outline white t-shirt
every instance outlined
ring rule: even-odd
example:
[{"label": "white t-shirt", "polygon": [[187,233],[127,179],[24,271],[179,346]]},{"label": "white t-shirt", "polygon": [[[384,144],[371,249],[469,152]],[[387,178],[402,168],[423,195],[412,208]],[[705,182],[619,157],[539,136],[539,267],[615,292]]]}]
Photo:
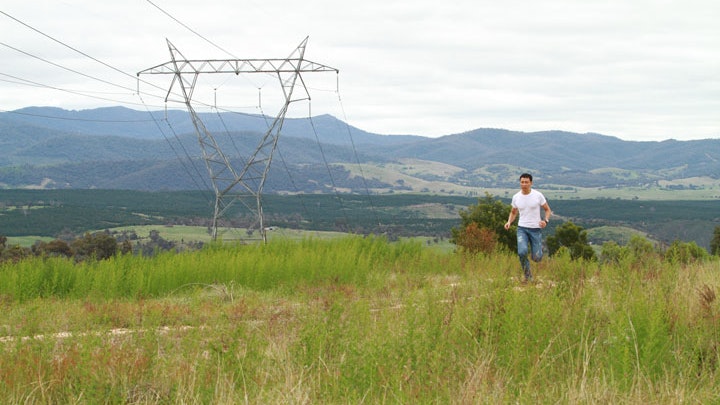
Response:
[{"label": "white t-shirt", "polygon": [[544,196],[541,192],[531,189],[530,193],[526,195],[520,191],[513,195],[511,206],[519,211],[519,217],[518,226],[529,228],[540,228],[541,214],[541,207],[547,202]]}]

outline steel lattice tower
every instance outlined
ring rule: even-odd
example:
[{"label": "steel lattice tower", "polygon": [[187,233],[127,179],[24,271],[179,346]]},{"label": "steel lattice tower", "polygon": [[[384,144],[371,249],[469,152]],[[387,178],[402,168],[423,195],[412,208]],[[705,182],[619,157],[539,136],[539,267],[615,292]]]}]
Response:
[{"label": "steel lattice tower", "polygon": [[[165,101],[167,102],[175,86],[178,86],[198,137],[203,159],[207,168],[215,194],[215,201],[212,225],[212,238],[217,239],[218,221],[236,201],[240,202],[256,216],[263,241],[267,241],[263,217],[262,202],[262,191],[288,108],[292,102],[309,99],[309,93],[302,78],[302,73],[313,72],[334,72],[339,73],[337,69],[303,59],[308,38],[306,37],[288,58],[280,59],[232,59],[190,60],[185,58],[169,40],[167,42],[172,61],[140,71],[136,74],[164,74],[173,76]],[[225,154],[212,134],[207,128],[193,108],[193,94],[199,75],[207,73],[241,74],[252,73],[267,73],[276,75],[280,83],[284,98],[284,103],[253,153],[245,159],[241,167],[234,167],[229,157]],[[292,97],[297,87],[301,87],[305,94],[299,98]]]}]

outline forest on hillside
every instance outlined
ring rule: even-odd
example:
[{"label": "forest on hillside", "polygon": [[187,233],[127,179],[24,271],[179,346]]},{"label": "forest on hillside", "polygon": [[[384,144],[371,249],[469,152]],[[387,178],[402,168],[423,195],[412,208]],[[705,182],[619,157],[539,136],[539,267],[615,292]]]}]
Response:
[{"label": "forest on hillside", "polygon": [[[7,189],[0,192],[0,236],[34,236],[57,237],[61,235],[79,235],[88,232],[132,225],[189,225],[210,226],[214,196],[207,192],[149,192],[114,190],[31,190]],[[460,224],[459,211],[479,202],[476,197],[413,194],[363,195],[351,194],[269,195],[263,197],[265,225],[295,229],[348,232],[362,234],[383,234],[392,237],[410,236],[449,237],[451,228]],[[552,208],[559,220],[552,223],[548,234],[563,221],[570,221],[586,229],[603,226],[620,226],[635,229],[664,244],[669,244],[676,240],[694,242],[708,249],[714,228],[720,224],[720,209],[715,201],[640,201],[609,199],[590,199],[592,200],[552,201]],[[222,225],[241,228],[252,227],[256,219],[238,203],[224,218]]]}]

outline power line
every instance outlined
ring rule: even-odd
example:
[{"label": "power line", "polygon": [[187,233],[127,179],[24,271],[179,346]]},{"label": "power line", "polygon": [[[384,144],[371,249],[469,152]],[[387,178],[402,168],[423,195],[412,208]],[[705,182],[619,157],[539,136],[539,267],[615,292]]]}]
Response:
[{"label": "power line", "polygon": [[116,87],[133,92],[135,91],[135,89],[127,87],[98,78],[67,67],[38,56],[22,50],[7,44],[3,42],[0,42],[0,46],[1,45],[23,54],[62,69],[82,76],[88,78]]},{"label": "power line", "polygon": [[119,73],[130,77],[136,80],[136,77],[113,66],[90,55],[59,40],[41,31],[1,10],[0,9],[0,13],[22,25],[51,40],[86,57],[111,69]]},{"label": "power line", "polygon": [[[131,74],[124,71],[84,52],[42,31],[19,19],[1,10],[0,13],[5,16],[33,31],[79,54],[134,80],[143,83],[160,90],[165,91],[167,90],[153,83],[142,80],[136,75]],[[140,94],[140,88],[134,89],[91,76],[82,72],[69,68],[4,43],[0,42],[3,45],[16,51],[44,62],[79,75],[130,91]],[[230,53],[190,28],[152,2],[148,0],[148,2],[178,23],[203,39],[220,49],[229,54]],[[66,90],[51,86],[43,85],[39,86],[85,96],[88,96],[80,92]],[[217,107],[212,103],[208,103],[197,100],[195,102],[206,107]],[[126,104],[126,102],[95,97],[108,101],[118,102],[122,104]],[[147,95],[157,98],[165,98],[149,93]],[[248,81],[249,79],[244,75]],[[135,105],[139,104],[131,103]]]},{"label": "power line", "polygon": [[[110,101],[116,103],[134,105],[140,106],[140,104],[123,101],[92,95],[85,92],[80,91],[61,88],[25,79],[12,75],[0,72],[0,75],[11,78],[17,80],[12,83],[19,84],[36,87],[40,87],[82,96],[85,97],[99,99],[97,100]],[[162,97],[151,95],[154,97]],[[52,116],[47,118],[53,118]]]},{"label": "power line", "polygon": [[310,122],[317,144],[325,166],[327,170],[329,178],[333,187],[334,193],[340,204],[343,215],[345,217],[345,221],[349,226],[349,221],[347,216],[345,213],[346,211],[344,206],[343,201],[339,194],[334,178],[333,178],[330,166],[328,162],[320,141],[319,136],[313,121],[311,117],[309,121]]},{"label": "power line", "polygon": [[[178,158],[183,168],[194,183],[198,190],[202,190],[191,170],[190,170],[181,156],[170,141],[155,117],[149,109],[146,110],[151,117],[159,131],[163,136],[170,147]],[[164,120],[167,125],[185,154],[189,163],[197,174],[199,179],[204,183],[205,190],[209,190],[209,186],[200,172],[181,140],[178,134],[168,119],[166,117]],[[207,198],[208,202],[212,201],[208,198]],[[140,96],[141,102],[143,98]]]},{"label": "power line", "polygon": [[[192,33],[226,54],[236,59],[240,59],[232,53],[201,34],[187,25],[159,6],[150,0],[145,0],[150,4],[161,12],[180,25]],[[243,75],[244,78],[250,82],[253,83],[246,75]]]},{"label": "power line", "polygon": [[[86,53],[28,24],[1,10],[0,13],[16,22],[62,46],[67,48],[114,71],[131,78],[135,81],[141,81],[136,75],[128,73]],[[56,63],[3,43],[1,44],[16,51],[63,69],[70,71],[76,74],[106,83],[135,93],[137,91],[139,94],[139,89],[134,89],[91,76],[87,74],[71,69]],[[146,84],[157,89],[165,91],[165,89],[152,83],[142,81]],[[158,98],[163,98],[149,93],[148,95]],[[48,86],[42,86],[59,90],[63,90]],[[71,93],[83,95],[82,94],[70,91]],[[108,100],[113,101],[117,102],[117,100]]]},{"label": "power line", "polygon": [[[37,87],[47,88],[49,89],[101,100],[127,105],[142,106],[147,108],[147,104],[143,102],[142,104],[101,97],[89,94],[91,92],[66,89],[37,82],[0,72],[0,75],[15,79],[13,83]],[[135,89],[92,76],[41,57],[2,42],[0,42],[1,45],[30,57],[51,65],[78,75],[129,91],[133,94],[140,95],[139,87]],[[163,99],[165,97],[146,92],[146,95],[159,99]],[[161,90],[166,90],[154,84],[144,81],[142,82]],[[210,104],[196,101],[199,104],[206,106],[211,106]],[[140,80],[131,75],[125,73],[135,80]],[[160,105],[155,107],[162,108]]]},{"label": "power line", "polygon": [[336,91],[338,98],[338,102],[340,106],[343,116],[343,121],[349,137],[352,147],[354,156],[359,168],[370,206],[371,206],[371,211],[375,214],[375,218],[378,225],[382,225],[375,209],[374,204],[372,199],[367,181],[362,164],[360,162],[359,158],[350,126],[348,122],[344,107],[342,100],[340,96],[339,87],[339,83],[338,83]]},{"label": "power line", "polygon": [[[1,10],[0,13],[33,31],[83,56],[127,77],[131,77],[139,82],[140,84],[141,80],[135,75],[130,74],[84,52],[18,19]],[[15,51],[75,74],[132,92],[133,94],[137,94],[141,101],[143,106],[148,107],[142,98],[142,94],[139,88],[135,89],[90,75],[80,71],[75,70],[4,43],[0,41],[0,44]],[[233,54],[199,33],[163,9],[151,0],[145,0],[151,5],[180,25],[216,48],[229,55],[235,57]],[[45,85],[16,77],[0,73],[5,76],[21,81],[25,84],[42,87],[105,100],[109,100],[105,98],[92,96],[84,93]],[[321,145],[315,125],[310,116],[310,122],[318,144],[326,168],[336,194],[338,194],[338,190],[333,177],[331,169]],[[369,190],[357,153],[348,124],[348,132],[351,138],[351,145],[363,179],[367,193],[369,194]],[[64,119],[82,121],[109,122],[146,122],[151,120],[142,121],[100,120],[89,120],[78,118],[56,117],[46,117],[44,118]],[[198,104],[208,106],[215,109],[229,135],[229,131],[220,115],[220,110],[215,103],[205,103],[194,101]],[[176,132],[175,137],[178,141],[184,150],[186,158],[192,163],[192,159],[177,135]],[[167,141],[170,142],[152,113],[150,113],[152,119]],[[142,81],[148,84],[158,89],[165,90],[158,86]],[[281,159],[286,168],[289,173],[286,163],[281,154]],[[175,132],[171,125],[167,119],[166,120],[172,132]],[[173,148],[177,156],[180,157],[180,153]],[[161,97],[148,93],[148,95],[155,97]],[[26,115],[34,115],[27,113],[20,113]],[[298,80],[303,81],[302,76]],[[262,115],[268,120],[264,113]],[[199,173],[196,166],[195,171]],[[340,197],[340,202],[342,206],[342,200]],[[229,110],[222,109],[224,112]],[[122,105],[126,102],[120,102]],[[262,106],[259,107],[262,112]],[[303,82],[303,86],[307,90]],[[238,145],[234,145],[236,149]],[[117,100],[110,100],[117,102]]]},{"label": "power line", "polygon": [[12,111],[4,110],[0,109],[0,112],[8,113],[18,115],[29,116],[38,118],[42,118],[58,120],[73,121],[87,122],[110,123],[133,123],[150,122],[155,121],[151,119],[145,120],[108,120],[90,119],[71,117],[65,117],[51,116],[39,114],[36,114],[18,111]]},{"label": "power line", "polygon": [[191,28],[157,5],[150,0],[145,0],[150,4],[177,23],[199,37],[218,49],[234,58],[239,59],[231,53],[210,40]]},{"label": "power line", "polygon": [[[8,14],[4,11],[0,11],[4,15],[24,26],[55,42],[111,69],[137,81],[140,81],[136,76],[125,72],[53,37]],[[4,43],[0,43],[5,46],[16,51],[44,62],[79,75],[130,91],[134,94],[137,94],[143,106],[147,109],[147,105],[142,98],[139,88],[137,90],[120,85],[77,71],[11,46]],[[91,120],[87,120],[76,118],[41,116],[36,114],[32,114],[19,112],[11,112],[17,114],[38,116],[46,118],[80,121],[111,122],[144,122],[153,121],[156,126],[180,160],[186,171],[190,174],[190,170],[183,162],[183,160],[178,152],[172,144],[151,112],[147,110],[152,119],[144,121],[137,120],[131,121]],[[0,73],[2,75],[34,86],[47,88],[79,95],[111,101],[118,102],[118,100],[109,100],[104,98],[93,96],[79,92],[50,86],[14,76],[2,73]],[[180,142],[179,137],[167,120],[166,121],[171,130],[174,134],[188,158],[188,160],[192,165],[192,160],[183,144]],[[146,83],[153,87],[165,90],[151,83]],[[197,183],[194,176],[190,175],[191,179]],[[154,97],[163,98],[149,93],[147,94]],[[119,102],[122,104],[129,104],[125,102]],[[193,165],[196,171],[198,168]],[[201,175],[200,179],[204,181]]]}]

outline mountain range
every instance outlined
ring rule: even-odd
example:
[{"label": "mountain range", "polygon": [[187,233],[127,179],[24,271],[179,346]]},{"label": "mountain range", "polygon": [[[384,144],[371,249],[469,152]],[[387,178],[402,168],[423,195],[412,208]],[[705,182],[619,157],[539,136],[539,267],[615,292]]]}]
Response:
[{"label": "mountain range", "polygon": [[[609,187],[638,186],[663,182],[682,184],[686,179],[720,179],[720,139],[684,141],[626,141],[602,134],[555,131],[525,132],[485,128],[433,138],[410,135],[387,135],[368,133],[327,114],[309,118],[286,118],[265,187],[266,192],[320,192],[373,190],[379,192],[466,192],[471,189],[516,187],[519,173],[529,171],[547,187]],[[175,190],[207,188],[208,180],[197,136],[190,115],[183,110],[139,111],[119,106],[77,111],[46,107],[30,107],[0,114],[0,188],[96,188],[142,190]],[[202,121],[234,165],[240,165],[257,147],[272,118],[260,115],[209,112],[200,114]]]}]

